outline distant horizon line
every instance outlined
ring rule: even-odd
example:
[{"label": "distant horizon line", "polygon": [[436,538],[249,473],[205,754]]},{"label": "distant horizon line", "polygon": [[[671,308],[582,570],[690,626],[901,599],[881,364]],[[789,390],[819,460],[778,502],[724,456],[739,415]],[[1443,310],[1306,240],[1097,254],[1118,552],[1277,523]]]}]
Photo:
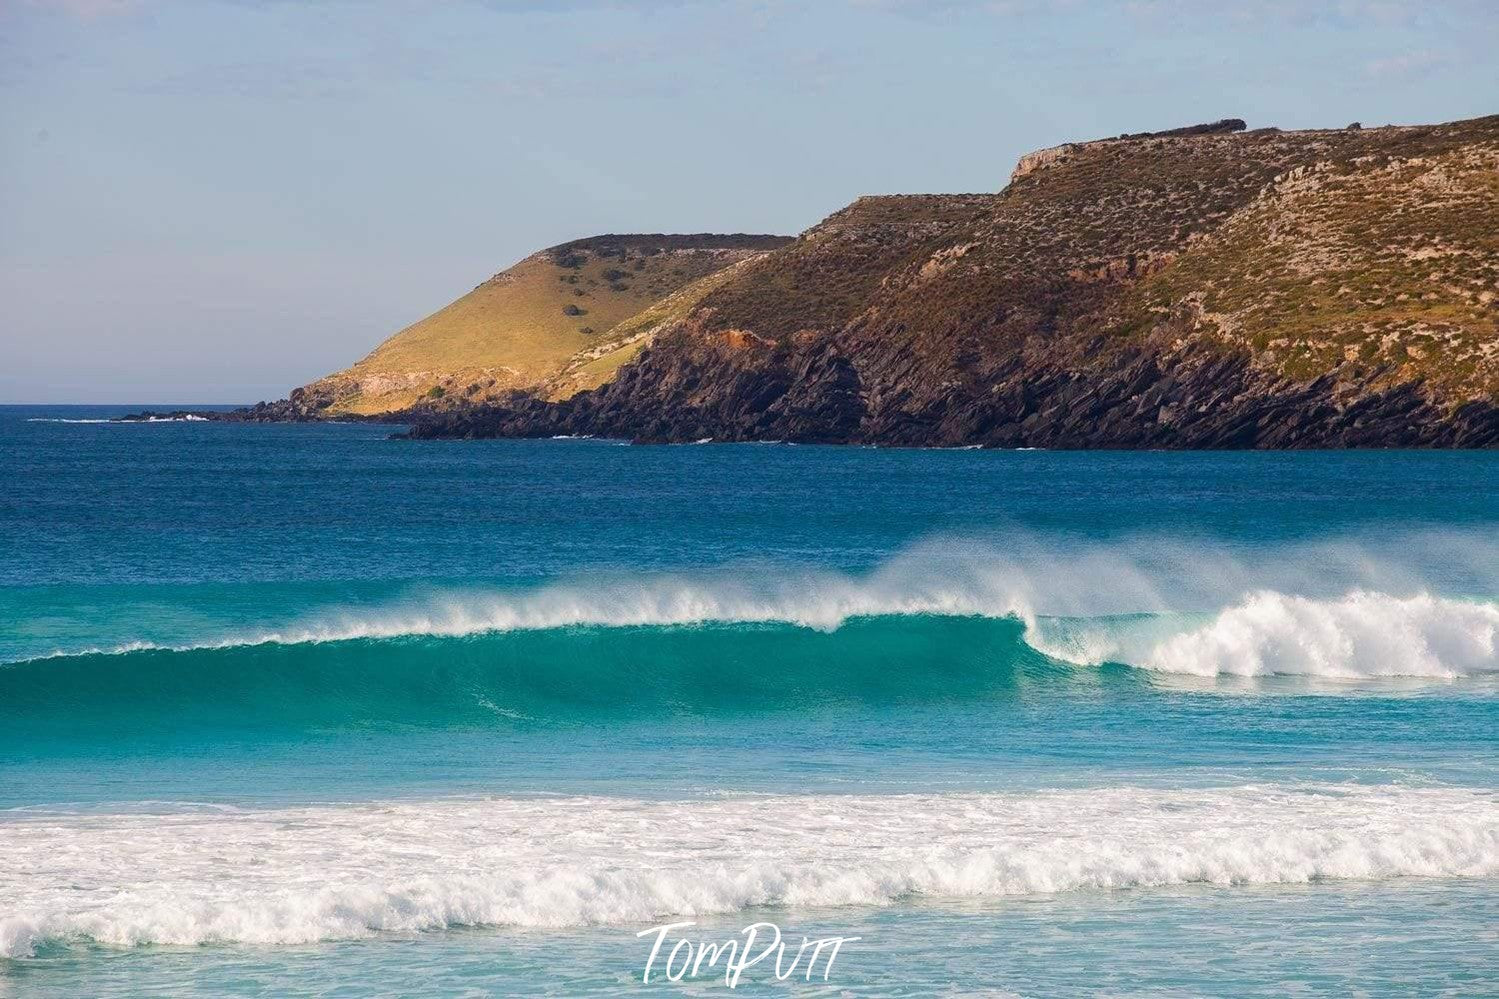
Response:
[{"label": "distant horizon line", "polygon": [[232,402],[69,402],[10,402],[0,401],[0,408],[72,407],[79,408],[106,406],[116,407],[153,406],[168,406],[176,408],[233,408],[254,405],[253,402],[236,401]]}]

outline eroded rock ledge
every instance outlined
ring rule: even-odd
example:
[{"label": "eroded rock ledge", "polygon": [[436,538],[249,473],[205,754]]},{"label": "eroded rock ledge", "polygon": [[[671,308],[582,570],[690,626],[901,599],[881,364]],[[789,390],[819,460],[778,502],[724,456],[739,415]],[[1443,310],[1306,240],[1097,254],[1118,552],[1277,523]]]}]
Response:
[{"label": "eroded rock ledge", "polygon": [[[1166,449],[1483,448],[1499,446],[1499,406],[1475,400],[1445,412],[1432,403],[1419,384],[1406,383],[1369,394],[1330,375],[1299,383],[1276,379],[1254,369],[1246,358],[1190,348],[1159,353],[1149,348],[1118,358],[1107,369],[1076,369],[1020,358],[987,376],[988,390],[980,393],[907,384],[887,393],[862,383],[857,367],[832,345],[788,342],[760,347],[752,360],[728,345],[692,351],[691,361],[667,345],[652,349],[614,383],[557,405],[520,397],[505,406],[417,416],[405,436],[414,439],[595,435],[651,443],[711,440],[928,446]],[[915,411],[899,404],[909,395],[933,388],[932,403]]]}]

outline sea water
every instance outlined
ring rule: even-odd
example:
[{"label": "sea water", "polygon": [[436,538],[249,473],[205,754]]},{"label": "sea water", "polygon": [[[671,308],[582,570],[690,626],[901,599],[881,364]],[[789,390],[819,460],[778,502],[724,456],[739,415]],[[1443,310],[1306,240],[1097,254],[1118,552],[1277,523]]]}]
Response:
[{"label": "sea water", "polygon": [[748,968],[734,991],[878,995],[1499,993],[1499,455],[1491,453],[1122,453],[893,450],[771,444],[641,447],[600,440],[399,443],[380,426],[106,422],[124,409],[8,407],[0,421],[0,995],[728,994],[722,974],[643,981],[652,927],[685,921],[693,941],[734,940],[747,925],[773,922],[788,939],[851,937],[825,979]]}]

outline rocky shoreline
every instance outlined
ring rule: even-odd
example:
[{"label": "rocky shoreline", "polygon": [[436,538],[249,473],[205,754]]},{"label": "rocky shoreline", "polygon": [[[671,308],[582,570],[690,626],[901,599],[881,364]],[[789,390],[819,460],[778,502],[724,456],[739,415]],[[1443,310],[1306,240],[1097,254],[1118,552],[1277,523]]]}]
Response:
[{"label": "rocky shoreline", "polygon": [[[978,395],[954,394],[923,412],[873,409],[854,366],[830,350],[804,354],[789,350],[767,362],[746,366],[727,356],[704,357],[691,366],[652,350],[611,384],[560,403],[522,398],[507,406],[411,415],[407,439],[586,436],[621,438],[643,443],[763,441],[901,446],[1079,449],[1499,448],[1499,405],[1475,400],[1444,413],[1410,382],[1369,394],[1325,376],[1299,384],[1266,378],[1242,359],[1188,351],[1175,356],[1143,353],[1105,372],[1031,368],[1018,363],[991,382],[994,390]],[[730,386],[707,405],[695,405],[682,397],[706,382]]]},{"label": "rocky shoreline", "polygon": [[[406,426],[391,437],[405,440],[585,437],[609,437],[643,444],[780,441],[795,443],[923,447],[1206,450],[1243,449],[1499,448],[1499,405],[1476,399],[1444,413],[1410,383],[1365,395],[1327,376],[1299,384],[1264,380],[1241,359],[1140,357],[1104,374],[1016,368],[985,397],[956,398],[923,414],[872,412],[852,366],[838,358],[789,355],[747,371],[719,358],[682,370],[677,360],[643,357],[616,382],[558,403],[519,395],[507,404],[331,417],[286,406],[285,400],[229,411],[145,411],[119,418],[122,422],[189,419],[237,423],[351,422]],[[721,378],[733,388],[708,406],[660,404],[663,382],[687,383]]]},{"label": "rocky shoreline", "polygon": [[349,422],[401,424],[411,422],[412,414],[408,411],[382,413],[369,416],[343,413],[331,417],[327,410],[332,400],[304,387],[293,390],[286,399],[258,402],[251,406],[228,410],[204,410],[143,411],[119,417],[118,422],[148,422],[153,421],[199,419],[214,422],[245,423],[297,423],[338,421]]}]

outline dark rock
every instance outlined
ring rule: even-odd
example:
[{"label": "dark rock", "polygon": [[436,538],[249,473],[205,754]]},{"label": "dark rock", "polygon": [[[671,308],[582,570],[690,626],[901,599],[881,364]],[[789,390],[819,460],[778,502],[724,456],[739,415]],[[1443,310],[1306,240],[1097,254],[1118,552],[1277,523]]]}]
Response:
[{"label": "dark rock", "polygon": [[1181,127],[1161,131],[1121,134],[1120,139],[1137,139],[1179,137],[1216,134],[1226,134],[1246,130],[1247,124],[1244,120],[1236,118],[1226,118],[1213,122]]},{"label": "dark rock", "polygon": [[[1499,407],[1479,400],[1447,413],[1442,412],[1411,383],[1341,404],[1328,378],[1294,385],[1272,385],[1243,358],[1222,359],[1191,351],[1172,356],[1144,355],[1116,371],[1090,372],[1016,367],[982,396],[953,395],[927,409],[911,411],[897,397],[876,411],[869,407],[854,360],[827,349],[804,352],[778,349],[753,367],[716,351],[698,352],[690,363],[673,351],[651,349],[616,382],[560,404],[518,399],[506,406],[416,416],[406,438],[538,437],[586,433],[646,442],[774,440],[928,446],[972,444],[995,447],[1199,449],[1393,447],[1499,447]],[[1158,405],[1158,399],[1171,395],[1211,400],[1199,407]]]}]

